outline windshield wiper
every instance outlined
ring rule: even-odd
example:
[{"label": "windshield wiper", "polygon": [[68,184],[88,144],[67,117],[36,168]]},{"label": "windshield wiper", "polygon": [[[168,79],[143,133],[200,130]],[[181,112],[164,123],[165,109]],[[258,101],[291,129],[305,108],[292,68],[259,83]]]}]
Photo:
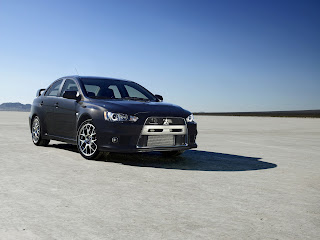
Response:
[{"label": "windshield wiper", "polygon": [[110,97],[102,96],[90,96],[90,98],[97,99],[112,99]]},{"label": "windshield wiper", "polygon": [[125,98],[121,98],[127,100],[142,101],[151,101],[148,99],[136,97],[123,97]]}]

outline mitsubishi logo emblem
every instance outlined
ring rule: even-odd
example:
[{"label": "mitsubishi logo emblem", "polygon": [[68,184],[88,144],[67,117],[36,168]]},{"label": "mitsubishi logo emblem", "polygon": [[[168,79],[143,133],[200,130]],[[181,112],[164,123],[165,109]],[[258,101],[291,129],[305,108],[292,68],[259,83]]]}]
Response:
[{"label": "mitsubishi logo emblem", "polygon": [[166,117],[166,119],[164,119],[163,125],[169,125],[169,121]]}]

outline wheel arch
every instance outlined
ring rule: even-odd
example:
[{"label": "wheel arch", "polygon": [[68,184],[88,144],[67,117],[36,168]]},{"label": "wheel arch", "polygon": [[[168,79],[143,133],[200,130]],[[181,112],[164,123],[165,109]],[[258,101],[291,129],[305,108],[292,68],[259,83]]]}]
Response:
[{"label": "wheel arch", "polygon": [[33,113],[33,114],[30,118],[29,126],[30,130],[31,133],[32,131],[32,124],[35,117],[38,116],[36,113]]},{"label": "wheel arch", "polygon": [[85,113],[81,115],[77,122],[77,132],[79,128],[82,123],[87,120],[94,119],[87,113]]}]

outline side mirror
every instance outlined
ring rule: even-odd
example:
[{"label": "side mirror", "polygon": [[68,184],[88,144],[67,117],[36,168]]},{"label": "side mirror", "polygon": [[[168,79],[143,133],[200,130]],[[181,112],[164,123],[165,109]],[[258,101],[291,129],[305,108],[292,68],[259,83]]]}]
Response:
[{"label": "side mirror", "polygon": [[36,97],[38,97],[43,93],[41,92],[47,89],[39,89],[36,94]]},{"label": "side mirror", "polygon": [[69,99],[78,100],[77,94],[79,93],[76,91],[65,91],[63,95],[63,98]]},{"label": "side mirror", "polygon": [[156,94],[155,96],[158,100],[162,102],[163,101],[163,97],[160,95]]}]

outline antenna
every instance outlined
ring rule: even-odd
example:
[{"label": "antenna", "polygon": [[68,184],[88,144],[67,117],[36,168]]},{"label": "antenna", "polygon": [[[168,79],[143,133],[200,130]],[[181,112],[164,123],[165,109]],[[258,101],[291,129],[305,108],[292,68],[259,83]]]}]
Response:
[{"label": "antenna", "polygon": [[77,74],[78,76],[79,74],[76,67],[75,66],[75,70]]}]

